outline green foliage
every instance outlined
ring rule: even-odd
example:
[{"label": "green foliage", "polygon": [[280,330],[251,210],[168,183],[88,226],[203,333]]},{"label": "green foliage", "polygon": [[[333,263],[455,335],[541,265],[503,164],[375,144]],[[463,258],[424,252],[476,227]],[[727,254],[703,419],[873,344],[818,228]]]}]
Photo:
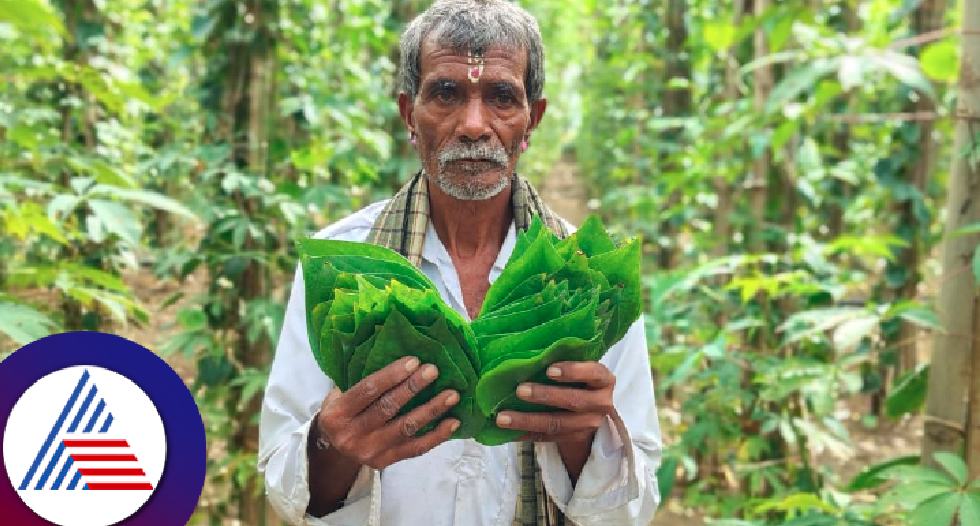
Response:
[{"label": "green foliage", "polygon": [[884,473],[887,477],[899,483],[877,503],[882,508],[897,507],[904,510],[909,510],[908,521],[909,526],[946,525],[953,524],[953,519],[957,517],[959,526],[980,526],[980,480],[968,481],[967,476],[967,468],[962,458],[946,452],[937,452],[934,459],[942,466],[942,471],[918,466],[893,466]]},{"label": "green foliage", "polygon": [[923,407],[926,397],[928,383],[929,365],[923,365],[912,371],[907,372],[897,381],[893,390],[887,398],[886,405],[888,416],[895,418],[908,413],[915,413]]},{"label": "green foliage", "polygon": [[956,43],[948,41],[931,44],[922,51],[920,59],[924,73],[934,80],[942,82],[955,82],[957,78],[959,70],[959,47]]},{"label": "green foliage", "polygon": [[7,335],[18,344],[25,345],[51,334],[52,330],[56,325],[49,317],[28,306],[4,302],[0,306],[0,331]]}]

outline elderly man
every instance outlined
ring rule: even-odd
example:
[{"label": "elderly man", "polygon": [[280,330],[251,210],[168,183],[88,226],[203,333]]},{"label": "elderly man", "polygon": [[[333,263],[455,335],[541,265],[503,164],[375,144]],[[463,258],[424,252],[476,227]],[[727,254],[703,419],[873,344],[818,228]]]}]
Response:
[{"label": "elderly man", "polygon": [[[297,271],[261,414],[259,468],[265,473],[268,498],[281,516],[293,524],[328,525],[498,526],[558,524],[647,526],[660,503],[655,475],[662,448],[642,322],[637,322],[600,362],[556,363],[548,370],[552,378],[569,386],[521,385],[517,396],[556,408],[544,413],[501,412],[497,425],[527,431],[521,441],[488,448],[472,440],[447,440],[459,422],[441,416],[460,399],[458,392],[444,392],[405,415],[397,415],[401,407],[439,374],[435,367],[412,358],[412,349],[403,349],[407,357],[374,374],[342,394],[317,367],[307,339],[302,273]],[[515,246],[516,233],[538,214],[559,237],[568,235],[571,227],[546,207],[526,180],[516,175],[516,165],[545,112],[542,40],[535,19],[514,4],[503,0],[441,0],[409,24],[401,43],[399,109],[421,158],[422,170],[392,198],[372,205],[322,230],[316,237],[381,244],[402,253],[436,284],[443,299],[470,321],[477,317],[489,286],[501,272]],[[422,437],[415,432],[440,418],[439,426]]]}]

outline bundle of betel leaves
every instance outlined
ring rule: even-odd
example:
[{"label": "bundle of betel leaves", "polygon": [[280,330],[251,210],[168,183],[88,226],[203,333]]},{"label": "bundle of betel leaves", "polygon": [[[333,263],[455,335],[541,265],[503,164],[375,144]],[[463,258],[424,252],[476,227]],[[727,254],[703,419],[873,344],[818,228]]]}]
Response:
[{"label": "bundle of betel leaves", "polygon": [[[409,354],[438,367],[439,376],[400,410],[403,415],[447,389],[459,391],[460,401],[446,414],[462,422],[452,438],[474,438],[484,445],[497,445],[518,439],[525,432],[499,428],[494,423],[499,410],[550,411],[554,409],[523,401],[516,396],[516,386],[527,381],[552,385],[557,383],[544,375],[548,366],[559,361],[598,361],[641,315],[640,242],[637,238],[617,247],[595,215],[589,217],[578,231],[564,239],[557,238],[536,215],[527,231],[519,233],[514,251],[501,274],[489,288],[479,316],[470,323],[443,301],[432,282],[399,253],[372,244],[307,238],[298,244],[305,285],[308,335],[318,365],[344,392],[371,374]],[[436,421],[418,432],[422,435],[435,427]]]}]

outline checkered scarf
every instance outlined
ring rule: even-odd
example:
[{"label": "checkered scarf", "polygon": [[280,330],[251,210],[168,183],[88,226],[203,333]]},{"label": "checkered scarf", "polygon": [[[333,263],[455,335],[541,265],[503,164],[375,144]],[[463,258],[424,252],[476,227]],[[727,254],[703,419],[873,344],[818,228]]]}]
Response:
[{"label": "checkered scarf", "polygon": [[[416,266],[420,266],[429,217],[429,201],[427,180],[421,171],[395,194],[384,208],[369,233],[367,241],[399,252]],[[564,516],[547,494],[535,456],[534,442],[520,442],[519,447],[519,466],[520,492],[513,526],[564,526],[566,522]],[[544,204],[530,183],[524,178],[515,174],[512,178],[512,204],[515,227],[519,230],[527,230],[534,215],[539,215],[545,225],[560,238],[567,237],[568,232],[560,218]]]}]

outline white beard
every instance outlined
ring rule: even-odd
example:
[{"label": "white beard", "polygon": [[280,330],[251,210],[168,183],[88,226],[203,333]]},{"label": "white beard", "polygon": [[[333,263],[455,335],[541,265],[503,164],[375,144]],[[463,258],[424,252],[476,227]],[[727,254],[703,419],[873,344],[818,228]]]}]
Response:
[{"label": "white beard", "polygon": [[[507,151],[501,146],[493,146],[485,143],[468,145],[454,144],[439,154],[438,172],[434,175],[426,173],[427,177],[439,187],[445,194],[460,200],[470,201],[487,200],[501,193],[509,185],[509,175],[506,171],[509,161]],[[462,177],[455,181],[446,172],[447,165],[454,161],[468,158],[486,159],[496,165],[496,169],[503,172],[499,180],[489,185],[478,181],[477,176],[487,173],[482,170],[478,171],[464,165],[461,169]]]},{"label": "white beard", "polygon": [[464,180],[460,182],[454,181],[447,175],[443,172],[433,176],[426,174],[426,176],[448,195],[457,199],[469,201],[486,200],[491,198],[501,193],[509,185],[509,178],[505,176],[500,177],[499,181],[491,185],[482,184],[472,180]]}]

